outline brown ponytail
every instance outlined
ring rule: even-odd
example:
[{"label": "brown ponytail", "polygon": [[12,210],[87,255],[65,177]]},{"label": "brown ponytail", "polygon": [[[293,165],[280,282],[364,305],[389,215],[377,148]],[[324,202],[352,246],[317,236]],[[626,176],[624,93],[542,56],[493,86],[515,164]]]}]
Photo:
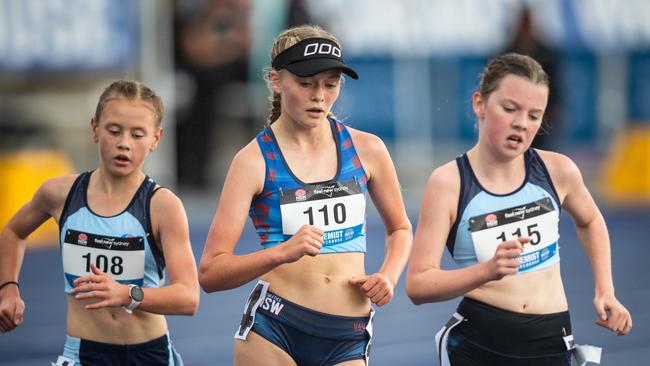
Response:
[{"label": "brown ponytail", "polygon": [[272,93],[272,95],[269,99],[271,102],[271,108],[270,113],[267,119],[267,124],[269,125],[271,124],[278,119],[281,113],[281,97],[279,93]]}]

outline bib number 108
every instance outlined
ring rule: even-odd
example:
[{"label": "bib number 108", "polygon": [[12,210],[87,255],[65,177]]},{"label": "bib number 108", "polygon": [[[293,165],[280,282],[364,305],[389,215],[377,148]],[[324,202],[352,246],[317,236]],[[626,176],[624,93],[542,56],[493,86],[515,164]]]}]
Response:
[{"label": "bib number 108", "polygon": [[[343,224],[346,220],[346,211],[344,203],[338,203],[333,206],[332,212],[334,221],[338,224]],[[328,205],[324,205],[323,207],[317,210],[317,212],[321,212],[323,216],[323,221],[325,226],[329,226],[329,214]],[[310,225],[314,225],[314,219],[313,208],[309,207],[306,211],[302,212],[308,216]]]},{"label": "bib number 108", "polygon": [[[113,275],[120,275],[124,272],[123,263],[123,258],[119,256],[112,256],[110,259],[110,266],[109,263],[109,259],[106,255],[100,254],[95,257],[94,263],[97,268],[101,270],[105,273],[109,273]],[[90,252],[86,254],[81,257],[86,259],[86,271],[91,273],[91,267],[92,257]]]}]

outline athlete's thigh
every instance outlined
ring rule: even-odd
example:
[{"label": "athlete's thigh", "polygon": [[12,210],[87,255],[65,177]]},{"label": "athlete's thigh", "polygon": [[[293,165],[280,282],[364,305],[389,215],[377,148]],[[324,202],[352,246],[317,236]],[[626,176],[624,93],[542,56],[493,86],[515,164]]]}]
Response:
[{"label": "athlete's thigh", "polygon": [[363,359],[357,359],[355,360],[345,361],[337,364],[334,366],[366,366],[366,361]]},{"label": "athlete's thigh", "polygon": [[270,366],[287,366],[296,365],[295,361],[283,350],[274,344],[264,338],[253,332],[249,332],[245,341],[239,340],[235,340],[234,345],[234,366],[257,366],[261,365]]}]

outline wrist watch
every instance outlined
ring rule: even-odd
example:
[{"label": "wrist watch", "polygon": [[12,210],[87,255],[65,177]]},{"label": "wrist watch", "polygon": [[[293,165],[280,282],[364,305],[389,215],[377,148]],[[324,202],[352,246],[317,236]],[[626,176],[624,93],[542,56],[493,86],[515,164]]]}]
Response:
[{"label": "wrist watch", "polygon": [[128,313],[132,313],[132,310],[136,309],[144,299],[144,293],[141,287],[136,285],[131,284],[129,290],[130,305],[123,306],[124,310]]}]

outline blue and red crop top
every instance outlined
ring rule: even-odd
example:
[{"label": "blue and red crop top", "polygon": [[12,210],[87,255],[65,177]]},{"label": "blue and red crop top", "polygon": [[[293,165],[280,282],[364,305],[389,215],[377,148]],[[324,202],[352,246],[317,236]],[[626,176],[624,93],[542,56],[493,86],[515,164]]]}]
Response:
[{"label": "blue and red crop top", "polygon": [[273,247],[289,239],[305,224],[315,225],[324,231],[324,243],[319,253],[366,252],[366,228],[365,195],[367,187],[367,178],[347,128],[340,122],[330,118],[329,122],[337,148],[338,168],[334,178],[326,182],[304,183],[294,175],[283,156],[271,128],[267,127],[256,136],[266,164],[265,181],[262,193],[255,197],[251,205],[249,213],[264,248]]}]

